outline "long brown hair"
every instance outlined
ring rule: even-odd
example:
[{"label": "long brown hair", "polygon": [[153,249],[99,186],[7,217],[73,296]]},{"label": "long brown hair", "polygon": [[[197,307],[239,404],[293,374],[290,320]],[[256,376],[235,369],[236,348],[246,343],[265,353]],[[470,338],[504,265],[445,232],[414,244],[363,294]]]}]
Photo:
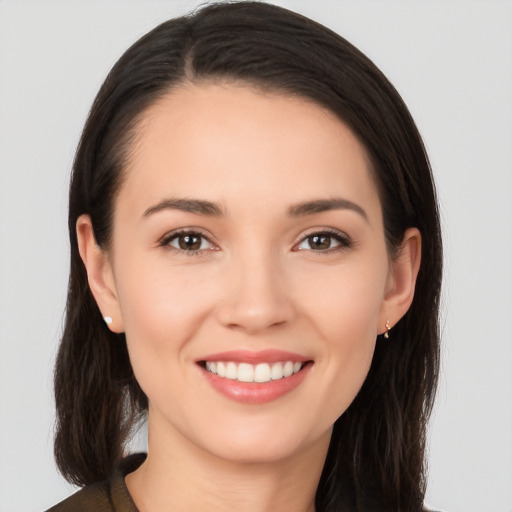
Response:
[{"label": "long brown hair", "polygon": [[57,415],[55,454],[59,469],[70,482],[83,485],[108,477],[124,453],[124,444],[136,422],[146,414],[148,402],[133,375],[123,334],[115,335],[106,328],[88,286],[86,273],[78,252],[75,224],[79,215],[89,213],[98,246],[109,248],[114,200],[123,179],[123,170],[139,118],[152,103],[182,82],[220,79],[237,81],[266,90],[307,98],[337,114],[354,132],[370,155],[381,199],[387,243],[391,256],[397,251],[406,228],[417,227],[422,234],[422,261],[412,307],[393,330],[392,341],[378,340],[371,368],[363,387],[347,411],[336,422],[316,498],[317,511],[352,510],[421,511],[425,488],[425,432],[437,385],[439,362],[438,316],[442,258],[441,239],[435,191],[428,159],[417,128],[399,94],[371,61],[346,40],[316,22],[282,8],[259,2],[242,2],[209,5],[190,15],[165,22],[137,41],[116,63],[96,96],[75,156],[69,199],[69,228],[71,247],[71,263],[65,326],[54,372]]}]

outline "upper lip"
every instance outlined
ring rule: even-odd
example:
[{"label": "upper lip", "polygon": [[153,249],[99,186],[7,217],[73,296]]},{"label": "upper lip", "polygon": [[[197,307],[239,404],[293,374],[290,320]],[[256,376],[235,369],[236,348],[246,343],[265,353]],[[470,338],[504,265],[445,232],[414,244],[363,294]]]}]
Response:
[{"label": "upper lip", "polygon": [[210,354],[197,360],[198,363],[203,361],[216,362],[221,361],[225,362],[228,361],[253,364],[289,361],[296,362],[304,362],[309,361],[312,359],[299,354],[280,350],[269,349],[267,350],[258,351],[240,350],[233,350]]}]

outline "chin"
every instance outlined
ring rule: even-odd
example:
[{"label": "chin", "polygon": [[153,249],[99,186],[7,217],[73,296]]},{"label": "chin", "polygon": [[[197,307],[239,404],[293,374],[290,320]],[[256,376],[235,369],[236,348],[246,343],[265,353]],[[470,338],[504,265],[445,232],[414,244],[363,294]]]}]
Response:
[{"label": "chin", "polygon": [[323,432],[309,433],[297,430],[296,426],[289,428],[270,428],[266,432],[247,429],[237,432],[231,429],[228,436],[217,437],[214,444],[209,442],[206,449],[209,453],[217,458],[240,464],[264,464],[281,462],[308,454],[310,450],[317,451],[319,447],[326,452],[332,432],[332,426]]}]

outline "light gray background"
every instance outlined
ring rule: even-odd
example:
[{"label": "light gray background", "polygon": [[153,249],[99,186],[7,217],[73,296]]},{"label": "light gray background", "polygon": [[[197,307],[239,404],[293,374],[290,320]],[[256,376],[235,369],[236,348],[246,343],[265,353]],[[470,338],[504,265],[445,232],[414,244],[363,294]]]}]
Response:
[{"label": "light gray background", "polygon": [[[288,0],[275,2],[303,13],[336,30],[366,52],[391,79],[411,109],[429,150],[439,189],[446,250],[444,309],[443,374],[430,437],[428,504],[444,511],[491,512],[512,511],[512,206],[512,4],[507,0],[390,1],[311,1]],[[44,510],[73,491],[57,474],[52,459],[52,365],[61,327],[66,288],[68,259],[66,220],[68,175],[74,151],[88,108],[103,78],[124,49],[153,26],[198,4],[194,1],[76,1],[0,0],[0,512]]]}]

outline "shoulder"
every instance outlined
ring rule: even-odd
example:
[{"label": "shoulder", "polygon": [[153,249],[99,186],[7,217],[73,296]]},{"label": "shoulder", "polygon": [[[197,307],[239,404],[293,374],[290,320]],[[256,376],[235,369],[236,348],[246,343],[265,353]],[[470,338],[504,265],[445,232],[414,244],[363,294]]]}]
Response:
[{"label": "shoulder", "polygon": [[137,454],[125,458],[113,476],[107,480],[88,485],[45,512],[138,512],[125,484],[124,476],[137,468],[146,457],[142,454]]},{"label": "shoulder", "polygon": [[82,489],[48,510],[47,512],[72,512],[107,511],[114,511],[113,505],[109,497],[108,482],[103,482],[90,485]]}]

